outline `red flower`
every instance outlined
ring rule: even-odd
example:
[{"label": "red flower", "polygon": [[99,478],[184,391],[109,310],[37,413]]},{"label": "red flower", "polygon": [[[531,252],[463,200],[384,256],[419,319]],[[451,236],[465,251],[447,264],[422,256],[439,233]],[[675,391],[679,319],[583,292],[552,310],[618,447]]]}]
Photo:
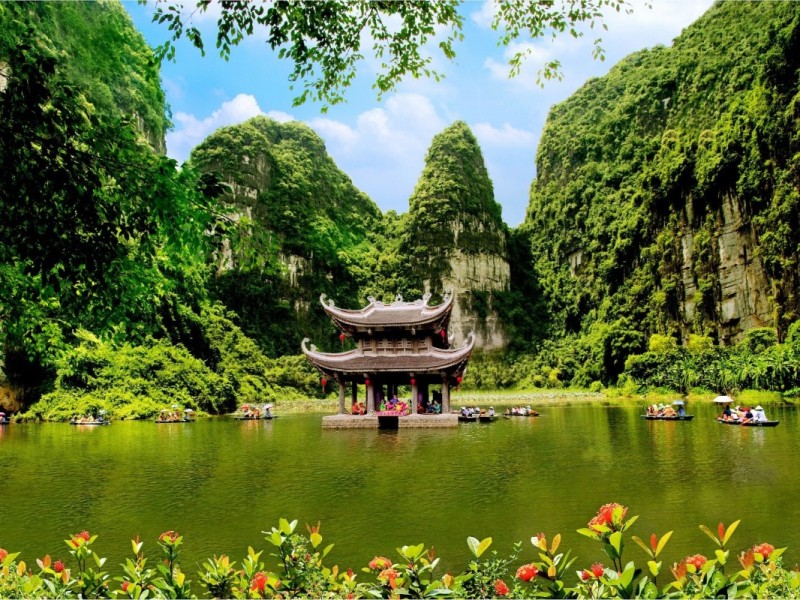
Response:
[{"label": "red flower", "polygon": [[510,591],[508,587],[502,579],[498,579],[494,584],[494,588],[495,592],[498,596],[506,596]]},{"label": "red flower", "polygon": [[259,594],[263,594],[267,581],[267,575],[263,572],[260,571],[255,574],[252,579],[251,582],[250,590],[259,592]]},{"label": "red flower", "polygon": [[600,563],[594,563],[591,567],[592,575],[593,573],[594,577],[598,578],[602,576],[604,572],[604,566]]},{"label": "red flower", "polygon": [[718,525],[718,532],[717,530],[719,540],[722,541],[725,535],[725,527],[724,525],[721,521]]},{"label": "red flower", "polygon": [[707,561],[706,557],[700,554],[695,554],[685,558],[684,561],[687,565],[692,565],[699,571]]},{"label": "red flower", "polygon": [[56,561],[53,566],[53,569],[55,573],[60,573],[64,571],[65,567],[64,563],[60,560],[56,560]]},{"label": "red flower", "polygon": [[121,588],[123,592],[127,592],[131,584],[131,583],[127,581],[123,581],[121,585]]},{"label": "red flower", "polygon": [[[611,503],[601,506],[596,515],[589,523],[589,527],[594,528],[593,526],[606,526],[615,530],[619,527],[627,512],[628,508],[616,503]],[[619,508],[623,509],[618,522],[614,520],[614,511]]]},{"label": "red flower", "polygon": [[2,548],[0,548],[0,562],[4,561],[5,559],[8,555],[8,551]]},{"label": "red flower", "polygon": [[585,569],[581,571],[580,575],[580,579],[585,582],[586,581],[587,581],[593,577],[593,573],[592,572]]},{"label": "red flower", "polygon": [[537,576],[538,572],[538,568],[532,564],[520,566],[516,573],[516,578],[526,582],[530,581]]},{"label": "red flower", "polygon": [[88,531],[84,530],[79,534],[79,537],[83,538],[86,542],[90,541],[91,536],[90,535]]},{"label": "red flower", "polygon": [[171,530],[161,534],[159,537],[159,541],[165,543],[172,545],[176,543],[176,542],[180,536],[177,532]]},{"label": "red flower", "polygon": [[391,568],[388,568],[381,571],[379,578],[385,578],[390,581],[394,581],[398,577],[399,573],[395,569]]},{"label": "red flower", "polygon": [[378,570],[378,569],[382,570],[387,568],[387,567],[391,566],[391,562],[388,558],[384,557],[376,557],[371,561],[370,561],[368,565],[370,569]]},{"label": "red flower", "polygon": [[652,535],[651,533],[650,543],[652,551],[655,552],[657,549],[658,544],[658,540],[657,536],[654,532]]},{"label": "red flower", "polygon": [[771,544],[765,543],[764,543],[753,546],[752,552],[760,554],[763,556],[764,560],[768,560],[769,556],[772,554],[775,549]]}]

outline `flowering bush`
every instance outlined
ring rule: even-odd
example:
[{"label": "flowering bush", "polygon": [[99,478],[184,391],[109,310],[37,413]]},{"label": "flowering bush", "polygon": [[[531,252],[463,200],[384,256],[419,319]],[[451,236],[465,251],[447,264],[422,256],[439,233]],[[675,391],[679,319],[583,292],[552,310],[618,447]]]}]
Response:
[{"label": "flowering bush", "polygon": [[473,556],[461,574],[434,575],[439,559],[422,544],[397,548],[398,560],[376,555],[362,570],[369,579],[359,582],[353,569],[341,570],[323,563],[333,545],[323,547],[319,524],[307,527],[308,535],[297,533],[297,521],[280,520],[277,528],[264,532],[266,541],[274,547],[275,570],[269,569],[261,559],[262,552],[250,548],[240,564],[225,555],[206,560],[197,575],[201,586],[194,589],[179,565],[182,537],[175,531],[163,532],[156,541],[160,552],[154,568],[149,567],[139,539],[132,540],[133,557],[121,565],[121,574],[112,579],[102,570],[105,561],[91,549],[97,537],[83,531],[65,541],[71,558],[54,560],[48,555],[36,560],[30,567],[15,554],[0,547],[0,598],[195,598],[288,598],[299,597],[324,598],[609,598],[800,598],[800,572],[782,567],[784,549],[765,542],[749,545],[737,555],[740,569],[726,574],[730,540],[739,522],[718,525],[716,532],[700,525],[716,546],[710,554],[692,554],[670,567],[672,581],[658,585],[662,564],[659,557],[673,532],[650,535],[648,543],[631,536],[646,555],[647,572],[631,561],[622,563],[623,535],[637,517],[626,518],[628,508],[614,503],[604,505],[580,532],[598,541],[614,563],[609,567],[598,561],[578,571],[568,571],[574,561],[569,552],[559,552],[562,537],[556,533],[550,541],[543,532],[531,537],[533,555],[521,564],[522,544],[517,542],[508,556],[499,556],[495,550],[487,555],[493,539],[468,538],[467,545]]}]

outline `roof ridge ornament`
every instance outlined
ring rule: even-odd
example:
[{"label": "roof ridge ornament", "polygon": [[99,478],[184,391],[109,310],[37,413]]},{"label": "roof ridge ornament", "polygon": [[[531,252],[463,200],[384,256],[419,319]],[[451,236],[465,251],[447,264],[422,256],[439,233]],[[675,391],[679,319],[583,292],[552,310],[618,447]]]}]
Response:
[{"label": "roof ridge ornament", "polygon": [[396,295],[392,305],[400,305],[404,304],[404,299],[402,295],[398,293]]},{"label": "roof ridge ornament", "polygon": [[307,354],[310,352],[317,352],[317,347],[313,344],[310,345],[310,348],[308,347],[307,346],[310,341],[310,339],[306,337],[302,339],[301,345],[303,352]]},{"label": "roof ridge ornament", "polygon": [[423,306],[428,306],[429,301],[432,296],[431,292],[427,292],[422,296],[421,301]]},{"label": "roof ridge ornament", "polygon": [[322,293],[320,296],[320,302],[324,307],[326,304],[330,307],[334,307],[335,305],[333,299],[327,299],[326,293]]},{"label": "roof ridge ornament", "polygon": [[475,335],[474,331],[471,331],[467,337],[465,339],[463,345],[462,343],[462,347],[466,347],[469,343],[470,345],[474,344],[475,339]]}]

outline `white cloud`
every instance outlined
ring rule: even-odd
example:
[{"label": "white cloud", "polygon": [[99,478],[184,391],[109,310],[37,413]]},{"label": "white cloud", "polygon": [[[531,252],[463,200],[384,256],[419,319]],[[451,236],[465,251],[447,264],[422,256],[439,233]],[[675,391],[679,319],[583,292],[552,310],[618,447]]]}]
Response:
[{"label": "white cloud", "polygon": [[480,27],[486,29],[490,28],[494,17],[496,13],[496,2],[493,0],[484,0],[481,4],[480,9],[471,13],[470,17],[473,22]]},{"label": "white cloud", "polygon": [[[169,156],[181,163],[188,158],[190,151],[210,134],[221,127],[236,124],[263,113],[255,98],[249,94],[240,94],[229,101],[223,102],[221,106],[208,117],[200,119],[188,113],[178,112],[172,117],[176,124],[175,130],[167,133],[166,138]],[[284,113],[273,113],[279,116],[292,118]]]},{"label": "white cloud", "polygon": [[[528,90],[533,90],[538,88],[537,80],[539,76],[539,71],[548,63],[554,60],[563,59],[569,53],[574,52],[574,44],[578,41],[571,39],[569,44],[564,43],[560,38],[552,39],[548,38],[535,42],[513,42],[503,49],[503,63],[489,57],[484,61],[484,68],[489,71],[491,78],[498,81],[505,81],[516,87]],[[523,59],[520,72],[510,79],[510,68],[508,61],[518,53],[522,53]]]},{"label": "white cloud", "polygon": [[532,132],[512,127],[509,123],[504,123],[502,127],[498,128],[488,123],[483,122],[472,125],[471,128],[483,148],[488,146],[509,148],[511,147],[528,149],[533,148],[536,137]]},{"label": "white cloud", "polygon": [[352,178],[356,186],[372,197],[385,210],[392,209],[402,212],[407,210],[407,202],[424,165],[424,159],[432,138],[448,125],[428,98],[419,94],[401,93],[388,97],[383,106],[363,111],[347,123],[329,118],[315,118],[307,123],[325,139],[328,151],[340,168]]}]

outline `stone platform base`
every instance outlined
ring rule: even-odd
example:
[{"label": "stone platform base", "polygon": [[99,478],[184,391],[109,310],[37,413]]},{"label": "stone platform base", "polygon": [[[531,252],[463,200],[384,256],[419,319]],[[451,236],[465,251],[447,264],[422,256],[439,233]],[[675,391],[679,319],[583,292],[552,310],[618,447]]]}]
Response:
[{"label": "stone platform base", "polygon": [[[321,425],[325,429],[347,429],[358,428],[377,429],[381,426],[392,426],[392,422],[379,423],[379,417],[367,415],[362,416],[348,415],[337,415],[323,416]],[[458,414],[446,414],[444,415],[410,415],[396,418],[398,429],[409,428],[443,428],[458,427]]]}]

